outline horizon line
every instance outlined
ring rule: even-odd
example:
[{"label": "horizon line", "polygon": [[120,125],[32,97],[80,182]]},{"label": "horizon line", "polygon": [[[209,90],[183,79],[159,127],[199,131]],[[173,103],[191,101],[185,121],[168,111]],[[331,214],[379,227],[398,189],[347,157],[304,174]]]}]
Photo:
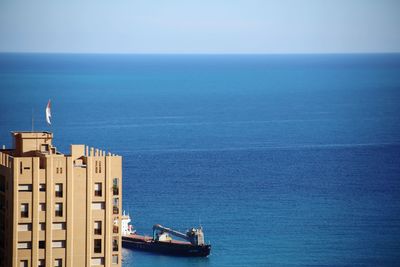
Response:
[{"label": "horizon line", "polygon": [[0,54],[38,54],[52,55],[50,54],[59,55],[144,55],[142,56],[150,55],[170,55],[174,56],[187,55],[216,55],[214,56],[223,55],[250,55],[248,56],[255,55],[381,55],[400,54],[400,51],[382,52],[278,52],[266,53],[261,52],[259,53],[245,52],[241,53],[237,52],[228,53],[222,52],[223,53],[213,52],[208,53],[204,52],[181,52],[173,53],[169,52],[161,53],[153,53],[119,52],[52,52],[30,51],[25,52],[21,51],[0,51]]}]

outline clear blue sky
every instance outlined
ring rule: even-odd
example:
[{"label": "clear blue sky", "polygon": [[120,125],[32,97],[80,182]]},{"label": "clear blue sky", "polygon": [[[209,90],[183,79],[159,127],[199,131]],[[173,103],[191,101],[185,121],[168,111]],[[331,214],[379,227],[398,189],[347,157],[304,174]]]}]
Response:
[{"label": "clear blue sky", "polygon": [[400,0],[206,0],[138,0],[70,0],[66,1],[44,0],[25,1],[19,0],[0,0],[0,52],[13,52],[132,53],[330,53],[369,52],[400,52]]}]

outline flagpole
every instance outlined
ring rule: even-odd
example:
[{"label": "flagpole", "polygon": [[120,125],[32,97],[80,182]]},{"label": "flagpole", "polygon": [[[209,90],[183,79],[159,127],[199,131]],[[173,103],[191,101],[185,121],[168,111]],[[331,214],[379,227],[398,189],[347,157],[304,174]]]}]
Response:
[{"label": "flagpole", "polygon": [[32,111],[31,118],[32,116],[31,120],[33,121],[31,121],[32,125],[32,130],[30,131],[34,132],[34,110],[32,107]]}]

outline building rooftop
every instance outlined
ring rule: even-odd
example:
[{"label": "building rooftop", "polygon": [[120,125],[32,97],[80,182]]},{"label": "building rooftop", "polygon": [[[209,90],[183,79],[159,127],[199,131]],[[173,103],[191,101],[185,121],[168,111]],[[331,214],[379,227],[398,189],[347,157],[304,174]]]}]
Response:
[{"label": "building rooftop", "polygon": [[[12,157],[29,157],[36,156],[59,155],[65,155],[57,151],[55,146],[53,146],[53,133],[48,131],[12,131],[11,134],[13,143],[11,148],[0,148],[0,152],[8,155]],[[109,152],[108,152],[83,145],[76,144],[71,146],[71,154],[69,154],[75,158],[83,156],[118,156]]]},{"label": "building rooftop", "polygon": [[13,153],[12,151],[13,156],[21,157],[26,156],[31,156],[38,153],[45,154],[56,154],[56,148],[52,146],[53,135],[51,132],[43,131],[30,132],[24,131],[13,131],[11,133],[13,140]]}]

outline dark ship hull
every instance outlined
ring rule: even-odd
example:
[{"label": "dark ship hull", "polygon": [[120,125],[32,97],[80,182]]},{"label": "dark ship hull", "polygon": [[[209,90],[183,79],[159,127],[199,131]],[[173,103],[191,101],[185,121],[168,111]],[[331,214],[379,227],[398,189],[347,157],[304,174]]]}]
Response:
[{"label": "dark ship hull", "polygon": [[199,246],[186,242],[174,240],[167,242],[156,241],[149,237],[137,235],[131,235],[127,236],[122,236],[122,247],[140,250],[157,253],[177,256],[200,257],[205,257],[209,255],[211,249],[211,245],[203,245]]}]

